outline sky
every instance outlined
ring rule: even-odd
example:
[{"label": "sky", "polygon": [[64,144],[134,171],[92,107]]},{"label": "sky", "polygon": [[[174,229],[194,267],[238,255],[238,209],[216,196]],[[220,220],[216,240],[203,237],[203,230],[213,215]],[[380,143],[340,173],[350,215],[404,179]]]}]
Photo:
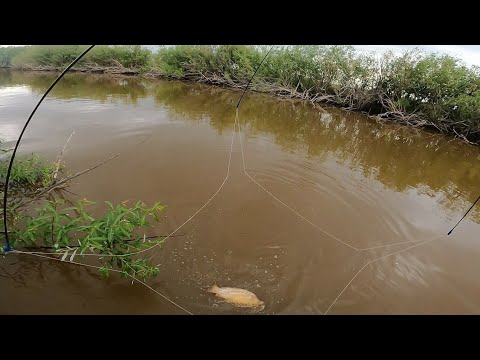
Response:
[{"label": "sky", "polygon": [[390,50],[397,54],[401,54],[404,50],[410,50],[417,48],[424,50],[427,52],[447,54],[458,58],[464,61],[468,65],[475,65],[480,66],[480,45],[354,45],[358,50],[368,52],[372,51],[380,53]]},{"label": "sky", "polygon": [[[382,53],[391,49],[395,54],[400,54],[406,50],[410,50],[414,48],[419,48],[428,52],[442,53],[456,57],[464,61],[468,65],[475,65],[480,66],[480,45],[354,45],[359,51],[370,52],[375,52]],[[153,45],[147,46],[151,48],[157,47]],[[0,45],[1,48],[8,45]]]}]

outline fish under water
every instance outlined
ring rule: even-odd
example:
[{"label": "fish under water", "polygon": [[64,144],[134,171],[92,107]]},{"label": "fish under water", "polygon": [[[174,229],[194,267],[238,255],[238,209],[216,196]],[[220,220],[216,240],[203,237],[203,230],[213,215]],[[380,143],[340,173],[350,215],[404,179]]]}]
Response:
[{"label": "fish under water", "polygon": [[264,309],[264,302],[258,299],[255,294],[247,290],[237,288],[225,287],[219,287],[215,285],[209,289],[208,292],[216,294],[216,296],[222,298],[227,302],[239,307],[258,308]]}]

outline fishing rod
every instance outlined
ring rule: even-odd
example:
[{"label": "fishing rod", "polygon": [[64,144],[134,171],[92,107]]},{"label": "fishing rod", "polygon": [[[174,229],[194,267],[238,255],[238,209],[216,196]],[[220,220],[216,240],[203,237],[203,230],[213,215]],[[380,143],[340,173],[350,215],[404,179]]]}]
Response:
[{"label": "fishing rod", "polygon": [[238,109],[245,94],[251,82],[257,73],[263,63],[273,48],[274,46],[273,44],[272,47],[269,49],[260,63],[252,76],[247,84],[247,85],[244,90],[241,97],[238,102],[236,108]]},{"label": "fishing rod", "polygon": [[36,112],[38,108],[45,98],[54,87],[70,69],[90,51],[95,45],[91,45],[82,53],[69,65],[65,69],[50,86],[43,95],[33,110],[23,128],[18,139],[17,139],[9,164],[5,180],[3,203],[3,217],[4,231],[6,243],[3,249],[6,253],[11,251],[11,245],[9,239],[9,235],[7,221],[7,201],[8,197],[9,181],[10,177],[15,156],[19,146],[24,133],[30,122]]},{"label": "fishing rod", "polygon": [[448,233],[447,235],[450,235],[453,231],[467,215],[472,209],[475,205],[480,199],[480,195],[467,211],[464,215],[457,223]]}]

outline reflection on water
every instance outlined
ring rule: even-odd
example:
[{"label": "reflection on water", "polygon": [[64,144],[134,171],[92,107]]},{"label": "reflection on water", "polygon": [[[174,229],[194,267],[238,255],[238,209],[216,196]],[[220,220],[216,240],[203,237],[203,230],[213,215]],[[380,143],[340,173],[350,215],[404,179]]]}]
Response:
[{"label": "reflection on water", "polygon": [[[330,108],[322,109],[297,101],[279,100],[267,95],[249,93],[240,110],[248,170],[256,179],[302,215],[358,248],[421,239],[426,234],[448,231],[451,222],[458,219],[480,193],[480,150],[443,136],[401,126],[377,122],[362,115]],[[125,143],[137,143],[140,136],[149,136],[152,140],[129,152],[119,161],[84,177],[74,190],[95,200],[161,199],[169,205],[164,232],[177,226],[211,195],[225,175],[226,156],[234,121],[239,92],[200,85],[133,78],[69,74],[55,88],[26,137],[24,148],[54,157],[72,129],[78,130],[67,160],[71,168],[83,168],[111,153],[125,148]],[[168,244],[155,255],[161,265],[161,273],[152,286],[182,300],[200,313],[236,312],[213,302],[203,290],[214,281],[252,289],[269,304],[266,313],[323,313],[343,286],[371,255],[355,253],[326,237],[281,206],[241,173],[238,142],[233,152],[231,177],[212,205],[185,227],[186,236]],[[370,267],[338,303],[338,312],[400,312],[405,311],[422,312],[425,308],[412,301],[416,295],[436,291],[476,294],[480,289],[480,282],[466,275],[473,270],[466,264],[453,277],[452,270],[460,259],[477,254],[478,247],[473,240],[480,217],[480,211],[474,208],[454,245],[446,243],[420,249],[413,254],[403,254]],[[0,71],[0,136],[12,142],[33,105],[56,76],[51,73]],[[64,270],[65,266],[28,260],[23,268],[17,263],[2,267],[2,278],[12,278],[8,292],[13,295],[32,281],[65,283],[57,274],[68,273],[71,278],[68,291],[81,293],[80,287],[90,289],[89,297],[97,297],[96,305],[83,309],[65,308],[59,312],[105,311],[110,294],[108,290],[100,290],[102,282],[81,280],[85,270]],[[480,308],[470,297],[449,294],[449,305],[439,299],[437,308],[465,312]],[[112,307],[122,312],[131,309],[138,287],[122,289],[124,300]],[[154,312],[159,303],[149,300],[144,312]],[[65,301],[74,301],[69,294],[57,287]],[[40,271],[36,266],[60,269],[56,271]],[[52,312],[51,307],[38,307],[40,312]],[[398,290],[406,296],[399,305]],[[163,312],[175,313],[175,309],[165,307]],[[27,297],[28,289],[19,292]]]},{"label": "reflection on water", "polygon": [[[290,101],[283,101],[264,95],[249,96],[249,101],[242,104],[242,121],[248,125],[250,137],[260,133],[271,134],[282,148],[290,151],[303,150],[308,156],[322,158],[331,156],[353,168],[360,169],[365,176],[375,178],[394,191],[405,191],[412,188],[432,196],[440,191],[444,196],[441,200],[443,206],[459,210],[464,208],[475,200],[480,192],[480,153],[479,149],[439,135],[392,124],[378,123],[358,113],[328,108],[328,112],[317,110],[308,104]],[[168,108],[173,117],[191,121],[201,121],[207,119],[221,134],[232,129],[234,118],[232,107],[237,101],[231,91],[211,87],[173,82],[161,82],[135,78],[97,76],[77,74],[70,74],[56,86],[52,93],[53,97],[61,99],[89,99],[138,105],[138,100],[153,97],[157,103]],[[54,76],[50,73],[40,73],[0,71],[0,94],[15,96],[29,89],[37,95],[42,94],[51,83]],[[478,210],[474,210],[474,218],[479,222],[480,216]]]}]

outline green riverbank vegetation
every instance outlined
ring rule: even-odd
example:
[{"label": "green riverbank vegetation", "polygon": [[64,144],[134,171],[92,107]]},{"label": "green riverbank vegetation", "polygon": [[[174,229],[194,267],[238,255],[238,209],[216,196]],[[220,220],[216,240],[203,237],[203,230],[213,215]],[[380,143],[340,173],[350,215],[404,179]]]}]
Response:
[{"label": "green riverbank vegetation", "polygon": [[[458,59],[445,55],[424,53],[417,50],[406,52],[401,56],[394,56],[391,52],[380,56],[357,52],[352,46],[284,46],[274,48],[258,72],[251,85],[253,90],[274,94],[278,96],[302,99],[315,103],[332,104],[348,110],[362,111],[372,116],[402,122],[411,126],[432,128],[471,143],[480,143],[480,68],[466,66]],[[77,70],[84,71],[121,73],[151,77],[163,77],[194,81],[234,88],[244,87],[267,51],[265,46],[223,46],[164,46],[153,52],[140,46],[98,46],[79,63]],[[80,53],[84,46],[60,45],[0,49],[0,65],[26,69],[57,70],[67,65]]]},{"label": "green riverbank vegetation", "polygon": [[[78,261],[85,254],[94,254],[99,261],[100,273],[107,277],[111,271],[119,272],[122,277],[137,277],[145,279],[158,273],[158,268],[150,264],[150,259],[144,256],[129,255],[162,243],[163,238],[159,236],[145,236],[144,229],[159,222],[158,214],[165,208],[159,202],[149,206],[140,201],[131,206],[125,202],[115,206],[107,201],[104,207],[93,213],[91,208],[94,203],[84,199],[73,202],[66,198],[67,188],[71,180],[94,168],[71,175],[57,176],[62,173],[63,165],[60,158],[57,162],[51,163],[35,155],[21,156],[15,160],[10,179],[7,219],[9,232],[9,238],[12,248],[18,250],[48,252],[64,261]],[[10,150],[3,147],[0,153],[0,215],[2,219],[0,227],[0,239],[2,250],[5,242],[5,231],[3,223],[3,200]]]}]

